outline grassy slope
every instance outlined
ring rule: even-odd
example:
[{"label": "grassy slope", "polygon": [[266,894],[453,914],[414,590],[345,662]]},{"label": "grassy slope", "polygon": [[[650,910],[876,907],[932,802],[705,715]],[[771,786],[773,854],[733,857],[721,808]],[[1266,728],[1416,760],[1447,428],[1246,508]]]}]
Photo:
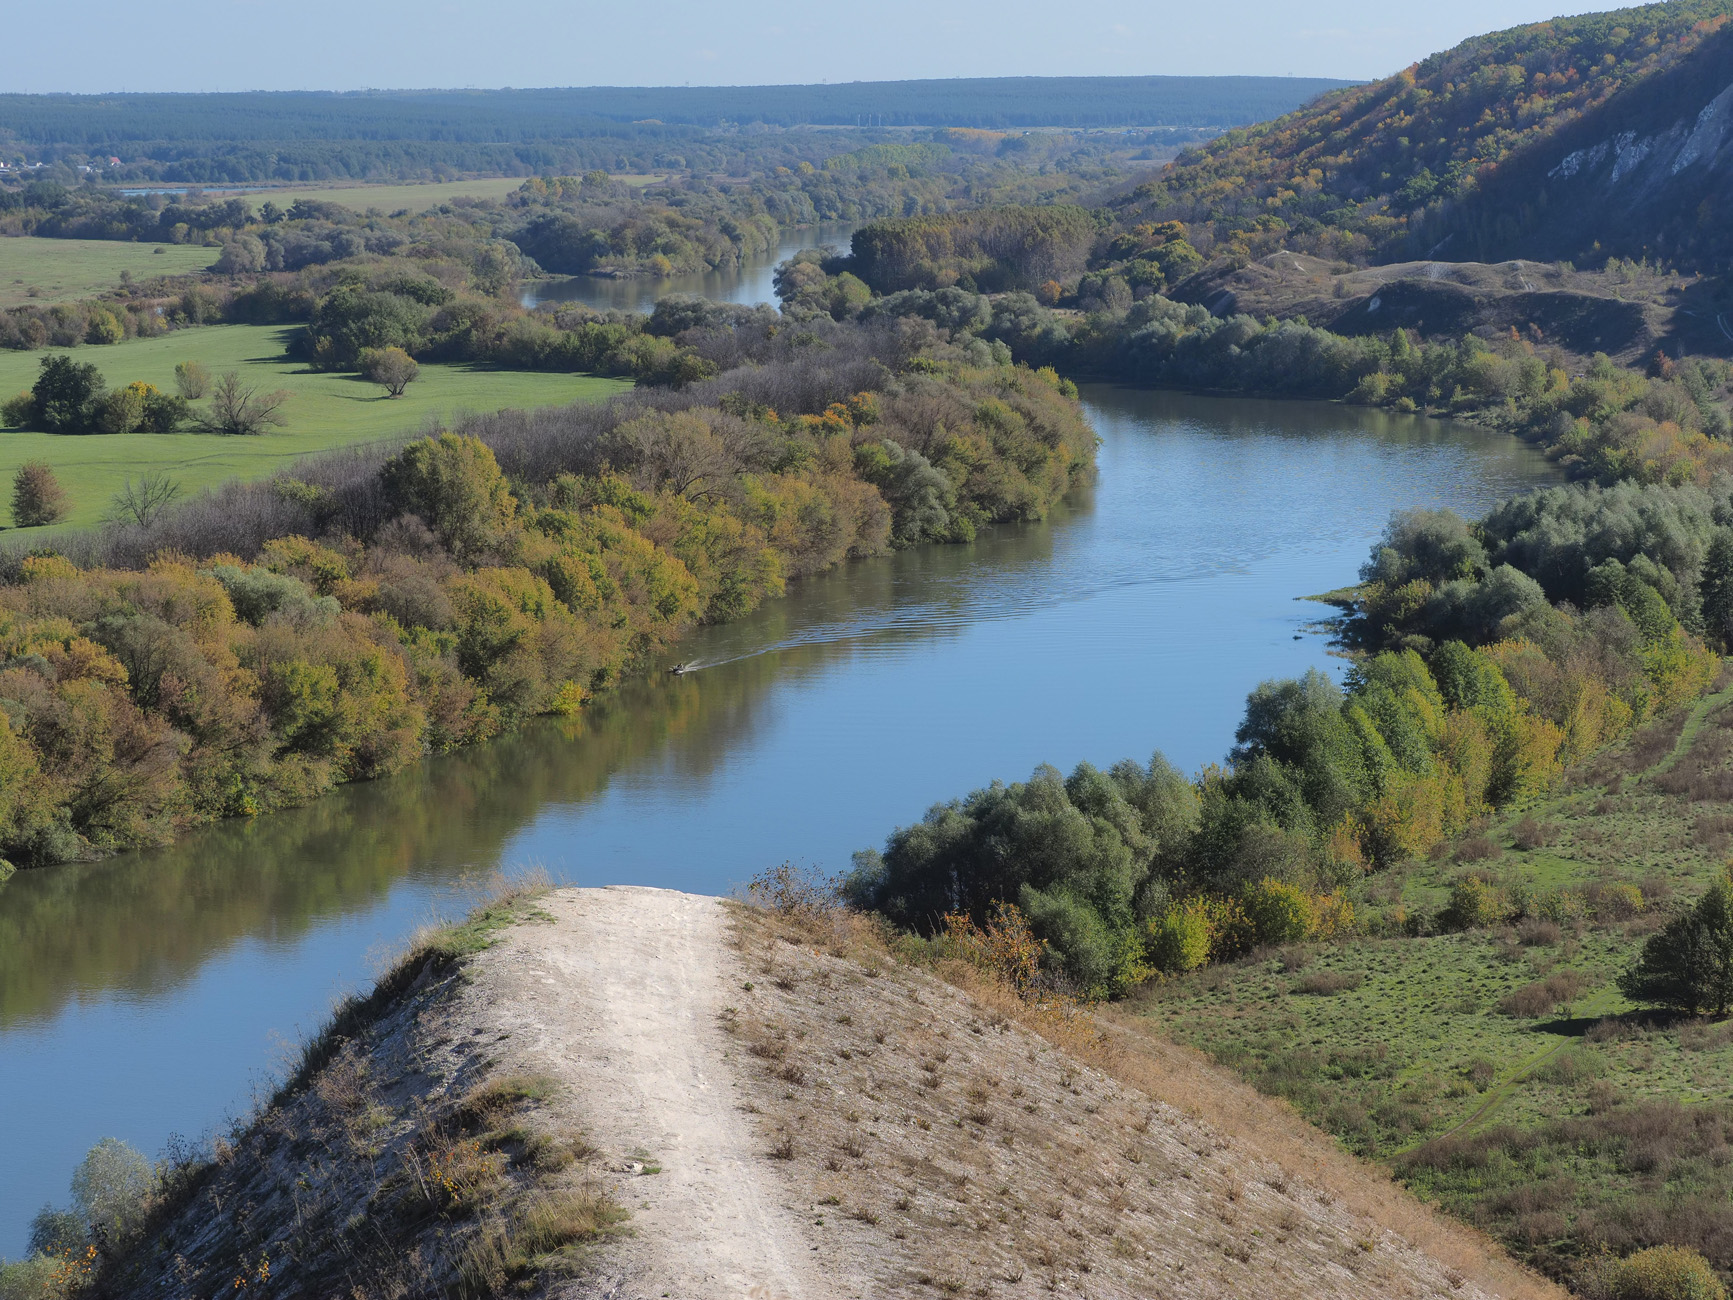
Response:
[{"label": "grassy slope", "polygon": [[[213,326],[105,347],[82,347],[74,355],[99,366],[109,386],[141,379],[173,392],[175,363],[197,358],[216,375],[233,368],[264,389],[286,388],[294,397],[284,409],[287,426],[256,438],[227,438],[197,433],[69,437],[17,431],[0,432],[0,488],[7,484],[19,464],[32,459],[48,461],[72,499],[71,525],[100,521],[111,497],[128,476],[154,470],[168,472],[190,493],[235,477],[261,477],[305,454],[414,432],[463,412],[555,405],[603,397],[630,386],[625,382],[580,375],[503,371],[467,365],[422,365],[420,379],[399,399],[386,399],[381,389],[351,375],[312,372],[283,353],[292,330],[271,326]],[[0,392],[8,395],[30,387],[44,352],[0,352]]]},{"label": "grassy slope", "polygon": [[111,241],[15,237],[0,239],[0,309],[32,303],[41,305],[87,298],[117,286],[124,270],[140,281],[159,276],[189,274],[204,270],[218,258],[219,248]]},{"label": "grassy slope", "polygon": [[[1643,1014],[1620,995],[1613,982],[1673,906],[1698,894],[1722,867],[1733,822],[1725,805],[1733,787],[1733,692],[1724,691],[1646,729],[1569,780],[1557,794],[1458,844],[1452,854],[1373,878],[1363,901],[1373,914],[1437,913],[1453,879],[1471,868],[1485,870],[1509,889],[1582,892],[1619,880],[1641,885],[1648,911],[1625,920],[1587,915],[1562,923],[1557,934],[1498,926],[1462,934],[1374,938],[1261,955],[1152,986],[1135,1008],[1154,1028],[1211,1054],[1265,1091],[1285,1098],[1359,1152],[1393,1160],[1416,1185],[1558,1273],[1569,1274],[1598,1239],[1629,1246],[1608,1222],[1639,1218],[1632,1205],[1688,1203],[1701,1194],[1724,1201],[1733,1185],[1726,1163],[1698,1157],[1683,1135],[1692,1125],[1668,1106],[1726,1102],[1733,1096],[1733,1028]],[[1533,1016],[1507,1014],[1498,1004],[1515,990],[1567,971],[1581,974],[1580,993]],[[1423,1142],[1447,1136],[1470,1153],[1449,1163],[1405,1161]],[[1620,1129],[1653,1114],[1664,1116],[1659,1159]],[[1518,849],[1513,826],[1529,818],[1545,845]],[[1702,1246],[1680,1222],[1659,1216],[1664,1232]]]}]

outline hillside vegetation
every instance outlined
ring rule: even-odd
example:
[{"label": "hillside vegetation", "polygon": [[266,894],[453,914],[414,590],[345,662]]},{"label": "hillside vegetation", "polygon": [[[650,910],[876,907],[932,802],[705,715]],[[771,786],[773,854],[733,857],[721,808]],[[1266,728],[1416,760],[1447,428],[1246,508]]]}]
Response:
[{"label": "hillside vegetation", "polygon": [[[1231,133],[1179,160],[1158,179],[1138,188],[1115,212],[1123,230],[1172,219],[1189,223],[1192,242],[1206,254],[1256,256],[1278,245],[1358,261],[1435,256],[1488,259],[1535,254],[1515,246],[1522,218],[1473,201],[1477,192],[1527,204],[1537,220],[1569,218],[1571,206],[1557,193],[1552,214],[1545,191],[1548,169],[1533,164],[1566,135],[1611,134],[1622,104],[1637,97],[1665,118],[1650,130],[1690,121],[1728,84],[1726,0],[1670,0],[1666,3],[1551,20],[1477,37],[1371,85],[1336,91],[1288,117]],[[1593,215],[1605,248],[1630,255],[1644,248],[1682,257],[1699,247],[1690,237],[1702,223],[1703,257],[1719,256],[1708,222],[1699,223],[1696,203],[1669,208],[1658,201],[1649,214],[1663,219],[1648,231],[1614,230],[1604,210]],[[1717,173],[1711,148],[1696,160],[1705,183]],[[1589,256],[1587,246],[1539,256]],[[1522,178],[1520,191],[1502,184],[1506,172]]]},{"label": "hillside vegetation", "polygon": [[[1733,37],[1726,0],[1675,0],[1655,5],[1559,19],[1477,37],[1374,84],[1333,91],[1287,117],[1229,132],[1082,213],[1026,208],[879,219],[856,234],[855,255],[825,264],[831,276],[853,275],[891,302],[863,307],[835,293],[806,292],[829,309],[915,311],[948,326],[1004,339],[1024,361],[1135,382],[1417,405],[1452,413],[1477,413],[1549,443],[1554,414],[1526,419],[1554,369],[1564,382],[1606,356],[1627,367],[1664,370],[1733,348],[1733,302],[1726,279],[1733,190]],[[1534,361],[1536,383],[1491,393],[1461,370],[1423,394],[1379,379],[1396,337]],[[919,306],[899,295],[953,290],[996,295],[988,310]]]},{"label": "hillside vegetation", "polygon": [[1725,1149],[1733,1130],[1724,1088],[1733,1053],[1726,1022],[1654,1009],[1631,999],[1619,984],[1650,940],[1719,878],[1729,845],[1733,695],[1726,690],[1651,724],[1518,812],[1490,821],[1431,856],[1367,881],[1368,934],[1334,945],[1289,947],[1151,986],[1134,1011],[1180,1041],[1196,1045],[1332,1132],[1354,1150],[1382,1158],[1414,1189],[1497,1236],[1519,1254],[1592,1296],[1603,1259],[1665,1244],[1696,1249],[1726,1278],[1733,1270]]},{"label": "hillside vegetation", "polygon": [[1187,780],[1160,757],[995,785],[936,807],[858,859],[847,886],[857,901],[917,930],[998,945],[1025,926],[1039,939],[1030,977],[1097,996],[1120,995],[1156,1029],[1213,1056],[1588,1296],[1620,1295],[1607,1270],[1652,1248],[1693,1250],[1724,1278],[1733,1272],[1727,1204],[1723,1017],[1733,1000],[1733,931],[1726,914],[1733,689],[1699,636],[1728,645],[1733,540],[1721,487],[1563,487],[1511,499],[1471,526],[1444,511],[1398,514],[1352,590],[1334,594],[1354,661],[1342,691],[1319,672],[1253,690],[1228,763]]}]

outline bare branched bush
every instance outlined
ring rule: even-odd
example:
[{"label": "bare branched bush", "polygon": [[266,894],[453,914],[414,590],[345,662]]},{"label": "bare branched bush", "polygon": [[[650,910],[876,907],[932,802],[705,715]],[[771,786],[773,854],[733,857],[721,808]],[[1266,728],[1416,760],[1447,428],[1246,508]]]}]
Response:
[{"label": "bare branched bush", "polygon": [[1519,941],[1522,945],[1530,947],[1550,946],[1558,943],[1562,936],[1561,928],[1556,922],[1537,917],[1524,918],[1518,928]]},{"label": "bare branched bush", "polygon": [[838,907],[841,899],[841,877],[827,876],[808,866],[800,866],[788,861],[759,874],[748,885],[749,898],[757,905],[786,916],[819,914]]},{"label": "bare branched bush", "polygon": [[1513,840],[1518,849],[1529,851],[1549,845],[1557,833],[1556,827],[1538,821],[1531,815],[1525,815],[1513,827]]},{"label": "bare branched bush", "polygon": [[1489,860],[1498,857],[1502,851],[1499,845],[1482,833],[1468,837],[1459,843],[1456,850],[1458,859],[1465,862],[1476,862]]},{"label": "bare branched bush", "polygon": [[1301,977],[1294,987],[1297,993],[1326,996],[1359,988],[1363,979],[1359,972],[1319,971]]},{"label": "bare branched bush", "polygon": [[136,480],[128,476],[120,490],[112,497],[108,517],[111,522],[135,525],[140,528],[147,528],[179,497],[181,490],[180,484],[162,472],[146,472]]},{"label": "bare branched bush", "polygon": [[263,391],[256,385],[246,385],[237,371],[224,372],[211,391],[209,404],[204,410],[195,412],[193,418],[201,428],[210,433],[228,436],[257,436],[270,427],[279,427],[287,423],[280,410],[292,396],[285,390]]}]

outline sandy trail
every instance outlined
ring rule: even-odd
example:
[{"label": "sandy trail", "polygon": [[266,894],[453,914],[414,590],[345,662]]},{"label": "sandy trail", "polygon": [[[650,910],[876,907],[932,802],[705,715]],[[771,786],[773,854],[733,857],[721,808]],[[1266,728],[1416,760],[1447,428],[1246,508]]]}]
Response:
[{"label": "sandy trail", "polygon": [[[632,1210],[632,1235],[610,1254],[601,1294],[613,1297],[815,1299],[864,1289],[821,1269],[806,1217],[793,1203],[797,1194],[783,1183],[749,1115],[740,1110],[730,1041],[717,1018],[743,977],[726,937],[728,920],[721,900],[664,890],[612,887],[559,890],[539,902],[558,924],[523,924],[480,965],[475,992],[493,1008],[492,1021],[511,1031],[495,1050],[505,1065],[554,1075],[564,1086],[555,1102],[604,1154],[620,1201]],[[633,1161],[662,1169],[655,1175],[633,1172]]]}]

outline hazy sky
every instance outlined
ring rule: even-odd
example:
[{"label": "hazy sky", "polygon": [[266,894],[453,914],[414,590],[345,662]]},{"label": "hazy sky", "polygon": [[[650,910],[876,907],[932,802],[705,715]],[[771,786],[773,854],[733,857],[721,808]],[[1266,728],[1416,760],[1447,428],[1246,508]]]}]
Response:
[{"label": "hazy sky", "polygon": [[1363,79],[1383,75],[1474,33],[1610,4],[1552,0],[1235,0],[1234,4],[1164,0],[741,0],[732,1],[456,0],[85,0],[75,7],[18,4],[6,24],[7,50],[0,88],[16,91],[198,90],[790,83],[988,75],[1291,74]]}]

